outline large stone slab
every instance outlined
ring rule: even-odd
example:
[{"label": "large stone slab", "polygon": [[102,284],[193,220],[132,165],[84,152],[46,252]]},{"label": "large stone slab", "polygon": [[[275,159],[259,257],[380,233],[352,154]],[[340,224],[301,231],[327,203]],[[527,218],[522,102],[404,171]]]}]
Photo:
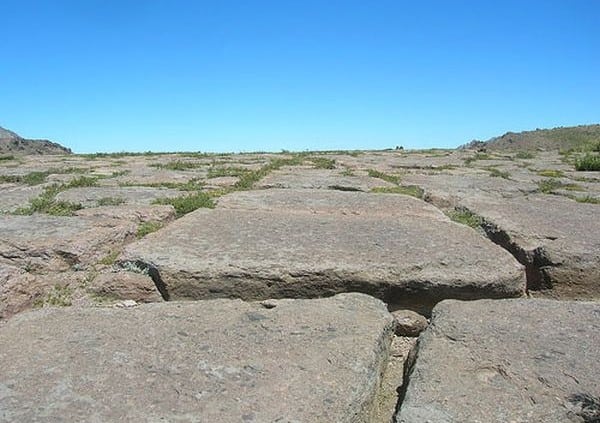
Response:
[{"label": "large stone slab", "polygon": [[509,250],[527,266],[528,286],[532,289],[551,289],[548,294],[571,298],[600,298],[600,221],[597,216],[600,210],[596,204],[579,203],[573,200],[553,195],[531,195],[526,197],[498,199],[482,198],[471,198],[463,200],[462,206],[484,218],[487,223],[485,227],[490,237]]},{"label": "large stone slab", "polygon": [[365,292],[393,303],[409,302],[429,305],[445,298],[465,298],[512,297],[522,295],[524,288],[524,273],[521,265],[507,252],[469,228],[452,222],[433,206],[409,196],[331,191],[319,192],[304,190],[295,192],[267,190],[234,195],[221,199],[217,209],[195,211],[141,240],[128,245],[120,258],[120,262],[134,262],[149,269],[165,298],[188,299],[235,297],[246,299],[260,299],[276,297],[316,297],[351,291]]},{"label": "large stone slab", "polygon": [[264,422],[369,422],[382,371],[387,361],[393,329],[392,319],[382,303],[364,294],[345,294],[326,299],[270,301],[268,309],[258,303],[246,303],[239,300],[217,300],[197,302],[150,304],[127,309],[101,308],[46,309],[19,315],[0,326],[0,422],[79,421],[96,422],[119,421]]},{"label": "large stone slab", "polygon": [[34,199],[42,193],[43,189],[42,185],[32,186],[26,186],[11,184],[0,184],[0,214],[13,212],[19,208],[28,206],[30,200]]},{"label": "large stone slab", "polygon": [[171,198],[180,196],[186,193],[173,189],[145,187],[86,187],[82,188],[72,188],[57,194],[56,199],[60,201],[66,201],[82,205],[85,207],[95,207],[102,204],[102,200],[118,200],[124,202],[122,204],[149,205],[154,201],[160,198]]},{"label": "large stone slab", "polygon": [[379,187],[390,187],[395,185],[380,179],[371,177],[364,175],[345,175],[339,170],[315,169],[308,169],[300,167],[288,167],[273,172],[261,180],[256,186],[260,188],[281,188],[304,189],[333,189],[351,191],[369,191],[374,188]]},{"label": "large stone slab", "polygon": [[102,218],[82,217],[56,217],[44,215],[20,216],[5,215],[0,217],[0,263],[23,268],[29,271],[61,271],[69,269],[72,265],[84,265],[94,263],[122,245],[122,243],[135,237],[137,226],[134,222]]},{"label": "large stone slab", "polygon": [[[411,423],[513,422],[517,423],[550,422],[596,422],[600,417],[598,352],[600,348],[600,303],[570,302],[559,302],[548,300],[521,300],[443,301],[435,307],[430,327],[419,338],[416,361],[409,374],[408,386],[396,422]],[[587,397],[590,407],[582,411],[582,403]],[[596,418],[582,418],[585,413]]]}]

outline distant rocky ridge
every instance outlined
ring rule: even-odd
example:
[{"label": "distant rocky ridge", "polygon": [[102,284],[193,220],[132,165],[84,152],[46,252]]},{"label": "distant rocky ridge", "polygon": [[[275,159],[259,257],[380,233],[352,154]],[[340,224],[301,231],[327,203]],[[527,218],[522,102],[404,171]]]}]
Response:
[{"label": "distant rocky ridge", "polygon": [[11,131],[0,127],[0,154],[17,154],[21,155],[32,154],[72,154],[71,150],[57,143],[46,140],[38,140],[26,139]]},{"label": "distant rocky ridge", "polygon": [[583,125],[571,127],[558,127],[550,129],[537,129],[533,131],[525,131],[517,133],[513,132],[508,132],[501,136],[492,138],[486,141],[474,140],[457,148],[460,149],[479,149],[483,148],[493,150],[512,150],[516,151],[525,150],[565,150],[582,149],[587,150],[600,148],[600,124],[595,124],[591,125]]}]

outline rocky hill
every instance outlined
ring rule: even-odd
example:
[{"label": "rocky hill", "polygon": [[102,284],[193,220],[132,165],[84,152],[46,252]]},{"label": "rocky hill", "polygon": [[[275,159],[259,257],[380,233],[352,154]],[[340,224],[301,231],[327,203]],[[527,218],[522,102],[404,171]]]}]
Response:
[{"label": "rocky hill", "polygon": [[57,143],[46,140],[35,140],[23,138],[17,134],[4,128],[0,127],[0,154],[14,154],[23,155],[34,154],[38,155],[47,154],[72,154],[71,150]]},{"label": "rocky hill", "polygon": [[486,141],[475,140],[458,148],[469,149],[485,148],[491,150],[511,150],[515,151],[524,150],[591,150],[600,148],[600,124],[584,125],[572,127],[558,127],[550,129],[537,129],[533,131],[516,132],[508,132],[501,136],[492,138]]}]

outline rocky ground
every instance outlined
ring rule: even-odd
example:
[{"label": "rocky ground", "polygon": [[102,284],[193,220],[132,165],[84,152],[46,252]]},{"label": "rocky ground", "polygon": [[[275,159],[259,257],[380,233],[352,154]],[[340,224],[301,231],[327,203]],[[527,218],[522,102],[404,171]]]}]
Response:
[{"label": "rocky ground", "polygon": [[0,421],[447,422],[600,422],[600,301],[600,173],[574,170],[575,155],[549,151],[397,151],[212,155],[192,154],[0,155],[0,345]]}]

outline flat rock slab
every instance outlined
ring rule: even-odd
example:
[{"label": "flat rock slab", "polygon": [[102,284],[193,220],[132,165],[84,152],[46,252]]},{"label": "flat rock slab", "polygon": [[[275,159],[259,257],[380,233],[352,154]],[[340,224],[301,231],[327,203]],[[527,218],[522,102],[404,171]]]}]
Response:
[{"label": "flat rock slab", "polygon": [[434,303],[444,298],[491,298],[520,296],[525,288],[523,267],[507,252],[468,227],[452,222],[431,205],[411,197],[401,195],[371,194],[333,191],[317,192],[306,190],[294,193],[267,191],[237,194],[221,199],[218,209],[195,211],[143,239],[128,245],[119,260],[147,267],[165,298],[180,299],[198,299],[224,297],[259,299],[279,297],[310,298],[351,291],[365,292],[390,302]]},{"label": "flat rock slab", "polygon": [[[515,423],[546,422],[594,422],[600,417],[598,352],[600,348],[600,303],[570,302],[522,299],[518,300],[443,301],[435,307],[431,324],[419,339],[416,361],[409,375],[409,382],[396,423],[436,422],[443,423],[481,422]],[[583,418],[582,402],[585,397],[592,399],[590,413],[595,408],[596,420]]]},{"label": "flat rock slab", "polygon": [[170,205],[132,206],[125,206],[105,206],[92,208],[82,209],[75,212],[76,216],[113,219],[128,220],[140,223],[147,222],[168,222],[175,219],[176,215],[174,207]]},{"label": "flat rock slab", "polygon": [[0,213],[8,213],[13,212],[19,208],[28,206],[29,202],[41,194],[43,190],[42,185],[34,186],[27,186],[8,184],[0,184]]},{"label": "flat rock slab", "polygon": [[0,263],[27,269],[33,271],[60,271],[69,269],[72,265],[85,265],[94,263],[114,250],[127,240],[134,238],[137,230],[137,225],[132,222],[102,218],[80,217],[56,217],[44,215],[20,216],[0,215]]},{"label": "flat rock slab", "polygon": [[600,210],[597,204],[580,203],[560,196],[543,194],[517,198],[495,199],[473,198],[463,200],[462,205],[476,214],[481,216],[489,223],[487,231],[489,235],[514,253],[520,261],[528,266],[528,283],[531,289],[551,288],[555,293],[564,297],[579,298],[600,298],[600,221],[598,217]]},{"label": "flat rock slab", "polygon": [[387,361],[393,330],[392,318],[381,301],[361,294],[344,294],[327,299],[271,301],[269,307],[237,300],[220,300],[180,303],[157,303],[123,309],[107,308],[81,308],[45,309],[19,315],[0,326],[0,422],[77,421],[97,422],[122,421],[284,422],[368,422],[380,382],[380,374]]},{"label": "flat rock slab", "polygon": [[261,180],[257,185],[258,188],[281,188],[304,189],[333,189],[351,191],[369,191],[374,188],[379,187],[391,187],[395,185],[380,179],[367,176],[348,176],[343,174],[338,170],[316,169],[309,169],[292,167],[288,167],[271,173]]},{"label": "flat rock slab", "polygon": [[118,200],[123,202],[123,204],[149,205],[154,201],[160,198],[171,198],[185,195],[185,192],[172,189],[163,188],[141,187],[87,187],[85,188],[75,188],[69,189],[60,193],[56,196],[57,200],[70,202],[83,205],[85,207],[95,207],[103,204],[98,204],[104,200]]}]

